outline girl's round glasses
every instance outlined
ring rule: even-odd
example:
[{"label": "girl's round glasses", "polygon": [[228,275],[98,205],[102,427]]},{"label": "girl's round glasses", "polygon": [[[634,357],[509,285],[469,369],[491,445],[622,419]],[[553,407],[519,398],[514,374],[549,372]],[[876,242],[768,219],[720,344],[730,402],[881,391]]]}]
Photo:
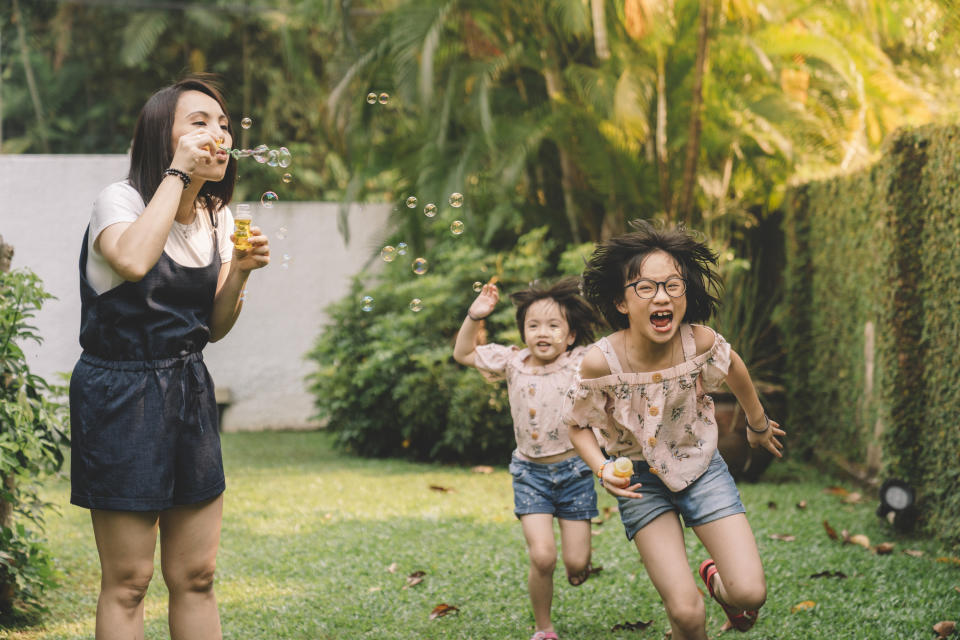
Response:
[{"label": "girl's round glasses", "polygon": [[671,277],[665,281],[659,282],[644,278],[638,280],[627,284],[624,288],[633,288],[637,296],[642,299],[651,299],[655,297],[661,285],[668,296],[675,298],[682,296],[685,292],[686,288],[686,284],[684,279],[679,277]]}]

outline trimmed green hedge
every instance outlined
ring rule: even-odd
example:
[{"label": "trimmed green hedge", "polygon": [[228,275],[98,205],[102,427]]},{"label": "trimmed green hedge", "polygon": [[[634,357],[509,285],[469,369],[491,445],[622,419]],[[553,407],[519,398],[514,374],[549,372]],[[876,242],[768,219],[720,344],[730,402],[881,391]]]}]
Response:
[{"label": "trimmed green hedge", "polygon": [[787,359],[786,379],[791,445],[807,454],[858,466],[867,474],[901,478],[918,488],[924,527],[960,547],[960,425],[960,389],[955,380],[960,369],[957,345],[960,334],[960,212],[960,127],[928,127],[899,131],[887,142],[883,158],[871,168],[858,174],[797,186],[788,192],[784,225],[787,265],[785,273],[784,336]]}]

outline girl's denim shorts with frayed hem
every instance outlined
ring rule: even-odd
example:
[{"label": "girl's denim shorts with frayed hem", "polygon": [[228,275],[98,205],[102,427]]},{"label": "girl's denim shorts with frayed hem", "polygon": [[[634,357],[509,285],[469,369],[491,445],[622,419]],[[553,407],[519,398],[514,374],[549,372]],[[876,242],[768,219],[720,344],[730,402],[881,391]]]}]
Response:
[{"label": "girl's denim shorts with frayed hem", "polygon": [[547,513],[566,520],[588,520],[598,516],[597,499],[592,472],[589,467],[578,455],[555,463],[544,464],[521,460],[514,454],[508,469],[513,477],[515,511],[516,517],[536,513]]},{"label": "girl's denim shorts with frayed hem", "polygon": [[687,527],[694,527],[746,511],[735,483],[719,451],[715,451],[710,463],[705,472],[689,486],[678,492],[669,490],[659,477],[649,471],[649,465],[644,461],[634,461],[634,470],[630,484],[643,483],[637,491],[642,494],[643,498],[627,498],[617,497],[621,519],[624,526],[627,539],[632,540],[638,531],[665,512],[674,511],[678,513]]}]

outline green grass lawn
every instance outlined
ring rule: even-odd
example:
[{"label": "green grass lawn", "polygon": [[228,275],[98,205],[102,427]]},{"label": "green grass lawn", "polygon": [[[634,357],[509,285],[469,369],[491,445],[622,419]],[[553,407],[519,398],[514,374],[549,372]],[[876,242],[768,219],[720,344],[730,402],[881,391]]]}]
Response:
[{"label": "green grass lawn", "polygon": [[[525,585],[527,562],[521,531],[512,513],[511,479],[503,466],[491,474],[472,473],[470,468],[353,458],[332,450],[326,433],[225,434],[223,440],[228,486],[216,587],[226,639],[524,639],[534,631]],[[766,569],[770,597],[755,628],[745,637],[809,640],[813,638],[933,638],[935,622],[960,619],[960,565],[937,560],[957,555],[932,541],[898,537],[874,515],[874,497],[853,505],[823,491],[833,480],[788,461],[772,465],[761,483],[740,486]],[[668,626],[663,608],[615,514],[594,529],[594,563],[604,569],[580,588],[568,587],[560,562],[555,576],[554,621],[563,639],[663,638]],[[41,640],[92,638],[99,569],[87,511],[68,505],[69,482],[64,478],[48,483],[44,496],[62,507],[48,518],[49,546],[62,573],[60,588],[48,594],[50,611],[37,626],[0,630],[0,639]],[[146,602],[147,638],[166,638],[165,593],[158,566]],[[867,535],[872,542],[895,542],[894,553],[880,556],[862,547],[830,540],[822,523],[826,518],[836,531]],[[725,619],[718,605],[707,602],[709,636],[738,637],[737,632],[719,633]],[[706,553],[690,532],[687,545],[692,572]],[[430,611],[441,602],[456,606],[460,612],[430,621]],[[653,621],[644,631],[610,631],[616,623]],[[422,583],[404,590],[407,574],[426,571]],[[847,577],[811,578],[823,571],[841,572]],[[614,507],[614,499],[601,491],[601,507]],[[807,600],[816,606],[791,613],[791,608]],[[795,541],[774,540],[771,534],[790,534]],[[906,555],[905,549],[924,551],[921,557]],[[430,489],[431,485],[449,488],[449,493]]]}]

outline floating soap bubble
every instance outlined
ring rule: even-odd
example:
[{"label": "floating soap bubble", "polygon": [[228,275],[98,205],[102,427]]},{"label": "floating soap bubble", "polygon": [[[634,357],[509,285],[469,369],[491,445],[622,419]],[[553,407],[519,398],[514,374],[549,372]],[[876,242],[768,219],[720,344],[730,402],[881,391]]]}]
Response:
[{"label": "floating soap bubble", "polygon": [[288,262],[291,258],[290,254],[285,253],[282,257],[283,261]]},{"label": "floating soap bubble", "polygon": [[281,240],[286,238],[287,233],[288,229],[284,226],[281,226],[277,231],[276,237]]},{"label": "floating soap bubble", "polygon": [[380,104],[386,104],[389,100],[389,94],[384,92],[385,93],[380,93],[378,97],[378,100]]},{"label": "floating soap bubble", "polygon": [[437,213],[437,208],[435,204],[431,203],[425,206],[424,211],[424,215],[429,218],[433,218]]},{"label": "floating soap bubble", "polygon": [[268,151],[266,164],[271,167],[275,167],[279,166],[279,154],[278,150],[272,149]]},{"label": "floating soap bubble", "polygon": [[369,92],[366,97],[366,100],[368,104],[374,104],[377,102],[377,98],[378,98],[377,94],[373,92]]},{"label": "floating soap bubble", "polygon": [[282,177],[282,181],[285,183],[289,183],[291,182],[293,178],[292,174],[288,173],[284,173]]},{"label": "floating soap bubble", "polygon": [[267,156],[270,150],[265,144],[261,144],[252,150],[252,155],[257,162],[261,164],[265,163],[267,160]]},{"label": "floating soap bubble", "polygon": [[416,207],[417,203],[417,199],[415,196],[411,196],[406,199],[406,206],[411,209]]},{"label": "floating soap bubble", "polygon": [[290,151],[285,147],[280,147],[278,151],[278,161],[280,166],[284,168],[288,167],[291,163],[292,159],[292,155]]},{"label": "floating soap bubble", "polygon": [[449,203],[452,207],[456,208],[460,208],[463,204],[464,197],[460,192],[455,192],[450,195],[449,199]]},{"label": "floating soap bubble", "polygon": [[253,150],[249,149],[244,149],[242,150],[237,150],[238,152],[238,156],[236,157],[249,157],[253,154]]},{"label": "floating soap bubble", "polygon": [[241,121],[241,127],[244,129],[250,129],[253,123],[252,119],[248,117],[244,117]]},{"label": "floating soap bubble", "polygon": [[386,245],[388,246],[383,247],[380,253],[381,258],[386,262],[392,262],[396,257],[397,252],[396,248],[390,245]]},{"label": "floating soap bubble", "polygon": [[464,223],[459,220],[455,220],[450,226],[450,230],[453,235],[457,236],[461,235],[464,231]]},{"label": "floating soap bubble", "polygon": [[483,283],[479,281],[475,281],[472,286],[474,292],[479,293],[481,292],[483,287]]},{"label": "floating soap bubble", "polygon": [[397,254],[400,255],[406,255],[407,251],[407,244],[403,242],[400,242],[396,247]]},{"label": "floating soap bubble", "polygon": [[421,257],[417,257],[412,264],[412,268],[413,272],[417,275],[422,275],[426,273],[428,269],[428,263],[426,259]]},{"label": "floating soap bubble", "polygon": [[361,307],[362,311],[367,312],[371,312],[374,308],[374,298],[370,296],[364,296],[361,301],[362,305]]},{"label": "floating soap bubble", "polygon": [[289,268],[289,264],[288,262],[284,262],[281,264],[281,268],[285,270],[286,270]]},{"label": "floating soap bubble", "polygon": [[242,156],[240,156],[241,152],[240,150],[235,148],[235,149],[230,150],[230,154],[234,159],[238,159]]},{"label": "floating soap bubble", "polygon": [[276,193],[272,191],[268,191],[263,193],[260,200],[261,204],[264,208],[272,208],[273,204],[279,200],[279,199]]},{"label": "floating soap bubble", "polygon": [[417,312],[421,311],[423,307],[421,299],[417,298],[413,298],[410,303],[409,307],[413,312]]}]

